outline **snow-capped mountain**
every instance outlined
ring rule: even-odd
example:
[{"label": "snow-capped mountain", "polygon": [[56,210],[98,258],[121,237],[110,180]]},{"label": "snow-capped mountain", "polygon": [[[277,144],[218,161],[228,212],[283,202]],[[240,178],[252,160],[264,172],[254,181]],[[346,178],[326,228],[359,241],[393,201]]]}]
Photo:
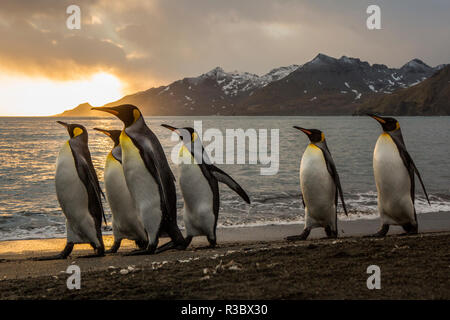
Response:
[{"label": "snow-capped mountain", "polygon": [[[355,114],[359,114],[363,115],[368,112],[395,115],[435,115],[446,116],[450,115],[450,64],[441,68],[432,76],[423,81],[419,84],[408,88],[398,90],[395,94],[383,95],[378,95],[368,99],[355,110]],[[419,64],[418,68],[423,68]]]},{"label": "snow-capped mountain", "polygon": [[[390,68],[382,64],[370,64],[357,58],[343,56],[339,59],[319,53],[314,59],[302,65],[293,65],[276,68],[263,75],[237,71],[227,72],[218,67],[196,77],[190,77],[178,80],[168,85],[150,89],[127,96],[107,105],[115,105],[123,103],[130,103],[139,106],[146,115],[279,115],[294,114],[298,115],[319,114],[352,114],[358,105],[372,96],[390,94],[396,90],[417,85],[445,66],[441,65],[433,68],[418,59],[413,59],[399,68]],[[79,108],[64,112],[64,115],[84,115]],[[85,115],[100,116],[90,112]]]},{"label": "snow-capped mountain", "polygon": [[277,81],[285,77],[294,71],[300,66],[296,65],[292,65],[290,66],[277,68],[264,75],[260,76],[251,73],[235,71],[231,72],[225,72],[222,68],[217,67],[210,71],[197,77],[191,78],[187,78],[188,83],[196,86],[210,80],[215,80],[217,84],[225,95],[230,96],[237,96],[251,92],[256,89],[262,88],[272,82]]},{"label": "snow-capped mountain", "polygon": [[373,95],[389,94],[401,88],[406,88],[418,84],[432,75],[438,69],[430,67],[418,59],[411,60],[400,68],[390,68],[382,64],[375,64],[371,65],[367,62],[345,56],[338,59],[319,53],[315,58],[295,70],[280,80],[271,83],[240,102],[239,109],[247,108],[248,114],[296,114],[305,115],[328,114],[348,114],[355,110],[355,106]]}]

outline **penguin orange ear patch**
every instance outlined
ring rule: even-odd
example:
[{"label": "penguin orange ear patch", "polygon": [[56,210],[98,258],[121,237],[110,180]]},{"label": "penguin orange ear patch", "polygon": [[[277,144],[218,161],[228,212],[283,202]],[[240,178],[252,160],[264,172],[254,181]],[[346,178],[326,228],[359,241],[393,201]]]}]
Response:
[{"label": "penguin orange ear patch", "polygon": [[196,133],[197,132],[193,132],[191,137],[193,142],[194,141],[198,138],[198,137]]},{"label": "penguin orange ear patch", "polygon": [[139,118],[141,115],[138,109],[133,109],[133,114],[134,122],[136,122]]},{"label": "penguin orange ear patch", "polygon": [[77,127],[73,130],[73,133],[74,137],[75,137],[82,134],[83,132],[83,130],[81,128]]}]

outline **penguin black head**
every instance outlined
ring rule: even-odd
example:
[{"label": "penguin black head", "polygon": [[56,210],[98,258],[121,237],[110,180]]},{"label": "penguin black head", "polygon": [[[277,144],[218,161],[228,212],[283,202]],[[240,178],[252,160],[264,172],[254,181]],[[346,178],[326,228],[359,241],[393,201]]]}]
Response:
[{"label": "penguin black head", "polygon": [[140,111],[136,106],[129,104],[123,104],[125,105],[121,105],[112,107],[94,107],[90,109],[100,111],[107,112],[116,116],[117,117],[124,123],[125,127],[129,127],[142,117],[142,115]]},{"label": "penguin black head", "polygon": [[381,125],[384,131],[388,132],[393,131],[400,129],[400,125],[398,121],[396,119],[389,117],[382,117],[378,115],[370,113],[367,113],[367,115],[373,118],[378,121]]},{"label": "penguin black head", "polygon": [[88,137],[88,134],[86,129],[84,126],[77,124],[71,124],[60,121],[55,121],[65,127],[66,127],[70,136],[70,138],[74,138],[79,137],[86,141],[87,141]]},{"label": "penguin black head", "polygon": [[120,137],[121,131],[119,130],[107,130],[99,128],[94,128],[94,130],[98,131],[103,133],[112,139],[114,143],[114,147],[115,146],[119,145],[120,141]]},{"label": "penguin black head", "polygon": [[292,127],[301,131],[306,134],[312,143],[316,143],[323,142],[325,139],[323,132],[317,129],[307,129],[296,126]]},{"label": "penguin black head", "polygon": [[164,124],[160,125],[176,133],[180,136],[180,139],[186,144],[196,141],[198,139],[198,135],[196,131],[191,127],[178,128],[168,125]]}]

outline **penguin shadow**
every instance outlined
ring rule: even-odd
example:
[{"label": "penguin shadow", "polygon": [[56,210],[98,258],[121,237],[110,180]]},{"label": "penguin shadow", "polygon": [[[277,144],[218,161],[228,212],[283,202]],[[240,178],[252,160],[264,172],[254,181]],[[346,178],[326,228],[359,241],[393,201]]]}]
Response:
[{"label": "penguin shadow", "polygon": [[214,246],[209,246],[210,245],[206,246],[194,246],[190,247],[190,251],[194,252],[199,251],[213,250],[222,248],[223,247],[218,245]]}]

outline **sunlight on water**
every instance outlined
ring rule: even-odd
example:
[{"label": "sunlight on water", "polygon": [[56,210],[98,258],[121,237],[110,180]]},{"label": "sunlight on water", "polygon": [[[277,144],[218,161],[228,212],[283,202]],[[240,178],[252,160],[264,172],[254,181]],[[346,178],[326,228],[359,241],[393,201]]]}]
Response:
[{"label": "sunlight on water", "polygon": [[[253,205],[248,206],[226,186],[221,185],[221,209],[218,227],[280,223],[290,223],[302,221],[304,213],[299,194],[299,166],[301,156],[308,142],[306,136],[291,127],[297,125],[308,128],[318,128],[324,131],[339,172],[348,207],[352,213],[347,219],[375,218],[377,213],[376,204],[376,191],[372,170],[372,152],[381,128],[376,122],[366,117],[158,117],[145,120],[160,139],[176,177],[178,172],[170,160],[171,148],[178,143],[170,140],[171,132],[159,125],[164,123],[179,127],[192,126],[194,120],[203,120],[203,130],[210,128],[226,129],[241,128],[280,128],[280,166],[278,174],[273,176],[260,176],[260,169],[264,165],[218,165],[236,179],[249,194]],[[56,118],[0,118],[0,239],[39,238],[65,235],[64,219],[55,195],[54,178],[56,160],[60,147],[69,138],[66,130],[55,122]],[[442,211],[450,211],[450,162],[449,157],[450,117],[399,117],[406,144],[421,173],[432,200],[431,208],[424,200],[422,191],[418,187],[416,205],[418,213]],[[113,129],[122,127],[121,122],[115,119],[66,119],[65,121],[83,124],[89,130],[89,144],[94,164],[103,188],[103,170],[105,158],[112,146],[112,141],[104,135],[93,130],[94,127]],[[181,217],[182,199],[178,189],[179,225],[183,225]],[[105,206],[110,221],[109,207]]]}]

